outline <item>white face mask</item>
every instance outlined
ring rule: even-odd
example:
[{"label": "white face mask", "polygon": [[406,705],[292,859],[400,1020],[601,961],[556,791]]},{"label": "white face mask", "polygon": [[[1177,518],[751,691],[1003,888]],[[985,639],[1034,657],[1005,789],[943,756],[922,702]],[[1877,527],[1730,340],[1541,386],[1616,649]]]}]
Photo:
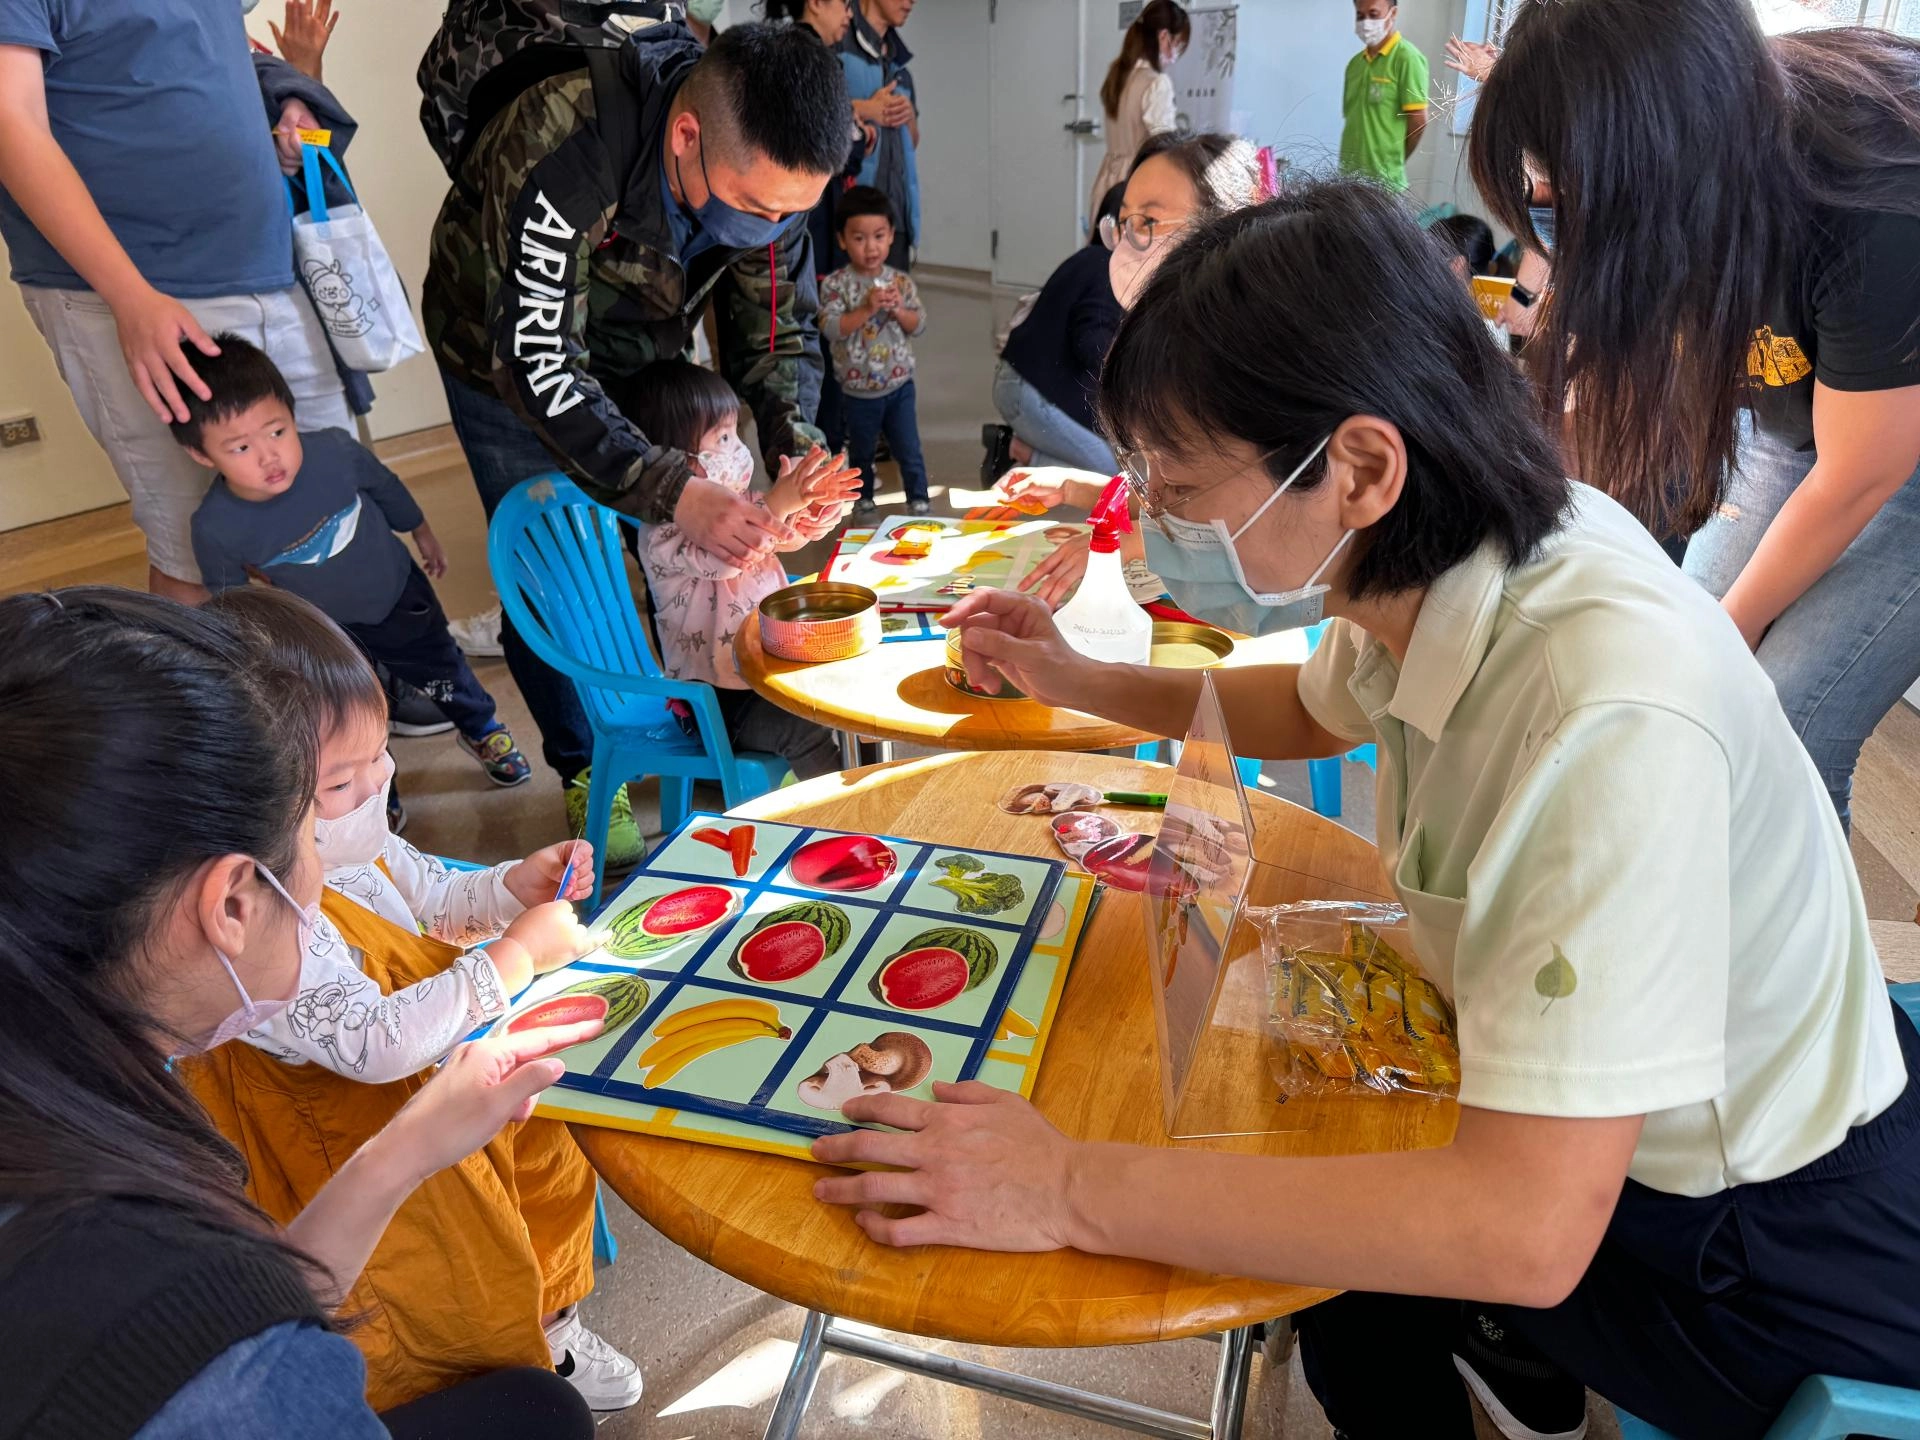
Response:
[{"label": "white face mask", "polygon": [[1385,40],[1391,31],[1392,22],[1384,19],[1361,19],[1356,22],[1355,31],[1359,39],[1369,48],[1375,48]]},{"label": "white face mask", "polygon": [[738,493],[743,493],[751,486],[754,459],[737,433],[730,432],[724,435],[716,447],[699,452],[695,457],[709,479]]},{"label": "white face mask", "polygon": [[[293,997],[267,1001],[255,1001],[241,982],[230,958],[216,947],[214,952],[238,994],[240,1006],[219,1023],[194,1049],[194,1053],[204,1053],[264,1025],[287,1009]],[[257,872],[280,895],[299,917],[296,938],[299,951],[303,956],[311,944],[320,916],[321,908],[318,902],[302,908],[268,868],[255,861]]]},{"label": "white face mask", "polygon": [[315,818],[315,833],[317,853],[323,868],[329,871],[372,864],[383,855],[389,835],[387,820],[387,803],[396,766],[390,753],[382,753],[381,764],[384,772],[378,789],[351,812],[337,819]]}]

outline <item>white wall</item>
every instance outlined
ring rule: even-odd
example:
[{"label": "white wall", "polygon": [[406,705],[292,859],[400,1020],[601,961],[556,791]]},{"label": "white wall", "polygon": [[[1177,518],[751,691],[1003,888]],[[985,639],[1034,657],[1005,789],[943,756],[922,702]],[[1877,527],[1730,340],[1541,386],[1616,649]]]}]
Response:
[{"label": "white wall", "polygon": [[[104,455],[87,432],[52,361],[51,354],[29,318],[15,286],[0,277],[0,418],[29,413],[37,416],[43,438],[39,443],[0,452],[0,530],[7,530],[120,502],[126,498]],[[5,268],[5,247],[0,245],[0,272]]]},{"label": "white wall", "polygon": [[[989,96],[991,41],[988,0],[921,0],[901,33],[915,56],[912,67],[921,105],[918,169],[922,195],[922,229],[918,257],[923,263],[985,271],[991,264],[988,184],[990,133]],[[1032,0],[998,0],[1002,4],[1036,3]]]}]

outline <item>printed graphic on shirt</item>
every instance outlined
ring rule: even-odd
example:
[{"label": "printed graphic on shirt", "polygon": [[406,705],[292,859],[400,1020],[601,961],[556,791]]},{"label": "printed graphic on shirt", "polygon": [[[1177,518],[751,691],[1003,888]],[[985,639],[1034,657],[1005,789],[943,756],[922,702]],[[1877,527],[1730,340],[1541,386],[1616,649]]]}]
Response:
[{"label": "printed graphic on shirt", "polygon": [[351,503],[323,520],[304,536],[285,548],[276,556],[267,562],[268,566],[293,565],[316,565],[332,559],[342,553],[352,542],[356,534],[362,511],[362,500],[357,494]]},{"label": "printed graphic on shirt", "polygon": [[1770,387],[1792,386],[1812,374],[1812,367],[1798,341],[1791,337],[1779,336],[1769,327],[1763,326],[1756,331],[1751,342],[1747,360],[1748,378]]},{"label": "printed graphic on shirt", "polygon": [[576,262],[572,247],[579,232],[539,190],[521,215],[513,284],[515,296],[512,348],[513,358],[523,366],[521,380],[530,396],[539,399],[549,420],[579,404],[584,398],[568,368],[564,345]]}]

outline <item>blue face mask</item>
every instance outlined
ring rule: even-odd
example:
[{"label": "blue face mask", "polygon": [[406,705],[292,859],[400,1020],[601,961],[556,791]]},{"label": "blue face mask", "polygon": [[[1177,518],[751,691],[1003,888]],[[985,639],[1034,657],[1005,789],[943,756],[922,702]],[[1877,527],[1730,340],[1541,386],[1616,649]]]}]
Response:
[{"label": "blue face mask", "polygon": [[[757,249],[771,244],[785,228],[790,217],[784,216],[771,220],[741,211],[720,200],[713,189],[704,158],[704,135],[700,140],[700,162],[702,177],[709,196],[699,207],[690,206],[682,198],[681,207],[693,218],[703,234],[717,246],[735,250]],[[677,153],[674,158],[675,175],[682,197],[687,193],[680,172],[680,161]]]},{"label": "blue face mask", "polygon": [[1279,593],[1256,592],[1247,581],[1234,544],[1282,494],[1286,492],[1326,446],[1331,437],[1323,440],[1239,529],[1230,532],[1224,520],[1196,522],[1168,514],[1143,527],[1148,565],[1163,581],[1180,609],[1227,629],[1252,636],[1317,624],[1323,617],[1327,585],[1316,583],[1354,536],[1350,529],[1302,585]]}]

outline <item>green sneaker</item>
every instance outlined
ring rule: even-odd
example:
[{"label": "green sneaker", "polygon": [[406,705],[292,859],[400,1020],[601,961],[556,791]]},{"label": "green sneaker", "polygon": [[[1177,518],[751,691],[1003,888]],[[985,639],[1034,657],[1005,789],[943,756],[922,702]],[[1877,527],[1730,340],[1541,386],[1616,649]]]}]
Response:
[{"label": "green sneaker", "polygon": [[[610,871],[631,869],[645,857],[645,841],[634,819],[627,786],[623,784],[615,791],[604,849],[604,869]],[[582,770],[567,787],[566,802],[570,833],[576,838],[591,838],[584,835],[590,782],[590,770]]]}]

